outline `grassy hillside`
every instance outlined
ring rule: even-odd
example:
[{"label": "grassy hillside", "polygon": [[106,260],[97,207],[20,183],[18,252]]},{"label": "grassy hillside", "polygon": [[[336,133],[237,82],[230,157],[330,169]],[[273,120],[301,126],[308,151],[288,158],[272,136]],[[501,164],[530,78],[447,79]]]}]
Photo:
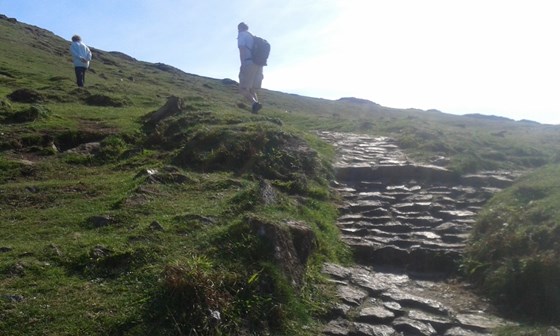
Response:
[{"label": "grassy hillside", "polygon": [[560,165],[549,165],[523,177],[513,186],[495,196],[486,206],[477,223],[471,240],[465,264],[467,274],[492,298],[517,316],[530,316],[541,321],[556,323],[560,323],[560,208]]},{"label": "grassy hillside", "polygon": [[[451,116],[437,111],[397,110],[354,99],[332,101],[264,90],[262,97],[265,107],[258,116],[250,114],[238,95],[235,82],[187,74],[165,64],[146,63],[119,53],[93,49],[94,59],[83,90],[76,87],[68,50],[69,42],[40,28],[0,18],[0,328],[6,335],[100,335],[249,334],[268,333],[313,335],[331,297],[318,271],[323,260],[348,261],[348,253],[339,241],[334,223],[336,197],[328,190],[333,150],[317,139],[312,131],[318,129],[383,134],[396,138],[411,157],[428,161],[441,155],[449,158],[449,167],[461,172],[500,168],[530,169],[559,161],[559,127],[488,118]],[[300,233],[310,238],[301,262],[275,255],[276,247],[290,245]],[[163,108],[171,95],[177,98],[176,103]],[[161,119],[155,111],[167,112]]]}]

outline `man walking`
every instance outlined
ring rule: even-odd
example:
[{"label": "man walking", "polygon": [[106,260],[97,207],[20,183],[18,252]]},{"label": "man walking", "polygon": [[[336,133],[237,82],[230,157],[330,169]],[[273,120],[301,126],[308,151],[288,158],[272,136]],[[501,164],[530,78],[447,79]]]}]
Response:
[{"label": "man walking", "polygon": [[252,51],[254,43],[253,35],[248,31],[249,27],[245,23],[241,22],[238,26],[238,39],[237,37],[241,64],[239,76],[239,86],[240,94],[244,96],[250,103],[252,113],[257,113],[262,107],[258,100],[257,89],[261,88],[263,77],[263,66],[255,64],[252,59]]},{"label": "man walking", "polygon": [[92,58],[92,54],[89,48],[81,41],[81,37],[78,35],[74,35],[72,38],[72,43],[70,47],[70,51],[72,56],[73,63],[75,68],[76,79],[78,87],[83,87],[85,82],[85,73],[87,69]]}]

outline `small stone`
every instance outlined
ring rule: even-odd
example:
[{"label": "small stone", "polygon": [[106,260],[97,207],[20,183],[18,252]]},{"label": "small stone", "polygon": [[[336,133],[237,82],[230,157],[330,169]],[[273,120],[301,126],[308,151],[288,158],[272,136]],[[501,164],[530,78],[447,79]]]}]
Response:
[{"label": "small stone", "polygon": [[149,228],[153,231],[165,231],[164,227],[157,221],[153,221],[149,226]]},{"label": "small stone", "polygon": [[12,247],[2,246],[4,247],[0,247],[0,253],[5,253],[10,252],[14,249]]}]

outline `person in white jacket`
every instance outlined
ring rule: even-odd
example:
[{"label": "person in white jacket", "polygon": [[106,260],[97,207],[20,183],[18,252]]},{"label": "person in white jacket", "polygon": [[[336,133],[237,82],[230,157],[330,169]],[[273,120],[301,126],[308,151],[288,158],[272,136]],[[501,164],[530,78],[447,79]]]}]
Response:
[{"label": "person in white jacket", "polygon": [[92,54],[89,48],[82,41],[80,35],[73,35],[72,38],[72,42],[70,47],[70,51],[72,56],[73,63],[75,68],[76,79],[78,87],[83,87],[85,82],[85,73],[89,66],[89,64],[92,59]]}]

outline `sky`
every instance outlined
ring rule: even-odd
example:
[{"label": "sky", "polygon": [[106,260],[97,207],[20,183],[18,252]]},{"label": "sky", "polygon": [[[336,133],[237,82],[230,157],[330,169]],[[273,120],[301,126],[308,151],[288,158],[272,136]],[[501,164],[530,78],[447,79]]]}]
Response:
[{"label": "sky", "polygon": [[19,21],[46,29],[68,40],[75,34],[79,34],[88,46],[107,51],[120,51],[142,61],[167,63],[188,73],[220,79],[225,78],[237,79],[239,68],[239,55],[236,42],[238,22],[246,22],[252,33],[269,40],[271,51],[263,85],[267,89],[333,100],[343,97],[364,98],[387,107],[400,108],[436,109],[444,112],[458,115],[473,113],[506,117],[516,120],[526,119],[548,124],[560,124],[560,19],[560,3],[556,0],[245,0],[98,0],[91,1],[47,0],[0,0],[0,13]]}]

